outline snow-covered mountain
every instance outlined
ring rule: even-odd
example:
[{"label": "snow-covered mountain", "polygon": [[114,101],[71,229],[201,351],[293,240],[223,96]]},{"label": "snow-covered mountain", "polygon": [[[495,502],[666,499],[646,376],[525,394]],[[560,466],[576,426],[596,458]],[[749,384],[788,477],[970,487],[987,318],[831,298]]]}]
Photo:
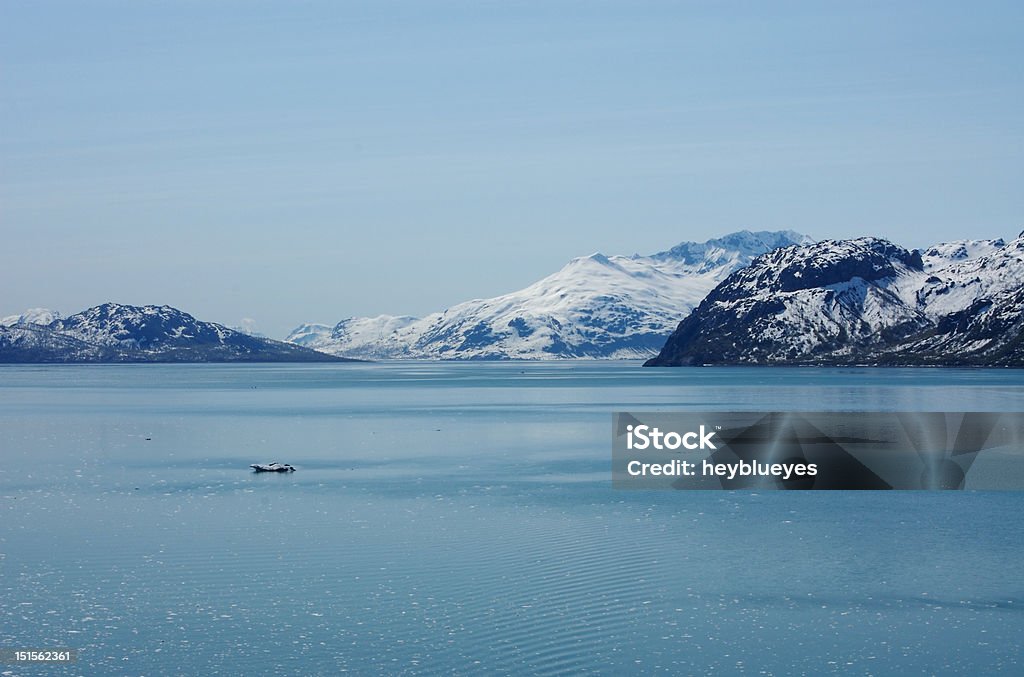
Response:
[{"label": "snow-covered mountain", "polygon": [[32,308],[19,315],[13,315],[0,318],[0,326],[12,327],[18,325],[26,325],[30,324],[39,325],[48,325],[54,321],[60,319],[61,315],[59,312],[44,308]]},{"label": "snow-covered mountain", "polygon": [[1024,234],[1008,244],[1001,240],[953,242],[933,247],[921,254],[876,238],[821,242],[784,248],[764,255],[720,284],[681,322],[651,366],[699,364],[751,364],[820,363],[1024,365],[1021,333],[1024,290]]},{"label": "snow-covered mountain", "polygon": [[574,259],[559,271],[519,291],[494,298],[471,300],[422,318],[388,316],[348,318],[329,328],[325,325],[305,324],[293,331],[286,340],[332,354],[363,358],[471,359],[606,358],[633,358],[654,356],[681,317],[732,272],[750,263],[756,256],[780,247],[812,241],[808,237],[791,231],[768,232],[743,231],[701,243],[685,242],[671,249],[648,256],[606,256],[599,253]]},{"label": "snow-covered mountain", "polygon": [[261,338],[267,338],[265,334],[257,330],[257,326],[256,321],[251,318],[243,318],[238,325],[231,326],[230,328],[241,333]]},{"label": "snow-covered mountain", "polygon": [[124,362],[329,361],[337,358],[294,345],[247,335],[215,323],[203,322],[186,313],[168,306],[132,306],[109,303],[91,308],[66,318],[57,318],[48,323],[22,321],[0,328],[0,362]]},{"label": "snow-covered mountain", "polygon": [[84,362],[93,362],[116,361],[119,352],[106,346],[91,344],[52,330],[44,325],[32,323],[19,323],[0,326],[0,363]]},{"label": "snow-covered mountain", "polygon": [[938,267],[945,267],[949,264],[977,258],[981,256],[994,253],[1006,245],[1005,240],[1001,239],[961,240],[935,245],[922,252],[922,258],[925,270],[928,271]]}]

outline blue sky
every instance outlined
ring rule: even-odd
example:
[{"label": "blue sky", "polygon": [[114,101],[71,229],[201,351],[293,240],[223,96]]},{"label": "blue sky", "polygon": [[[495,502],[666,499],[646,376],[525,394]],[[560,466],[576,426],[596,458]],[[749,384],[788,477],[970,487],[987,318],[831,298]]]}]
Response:
[{"label": "blue sky", "polygon": [[1013,236],[1024,227],[1024,49],[1024,3],[862,2],[70,2],[0,2],[0,139],[1,315],[40,305],[71,312],[105,301],[173,304],[202,318],[234,325],[247,316],[273,337],[304,321],[334,322],[351,314],[418,314],[521,287],[588,252],[647,253],[736,230],[792,228],[817,238],[880,235],[911,247],[963,237]]}]

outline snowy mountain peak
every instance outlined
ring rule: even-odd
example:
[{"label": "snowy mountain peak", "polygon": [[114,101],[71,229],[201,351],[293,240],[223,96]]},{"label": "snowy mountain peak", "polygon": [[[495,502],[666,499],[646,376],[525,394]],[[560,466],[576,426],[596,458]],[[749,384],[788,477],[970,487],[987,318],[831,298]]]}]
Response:
[{"label": "snowy mountain peak", "polygon": [[976,258],[993,253],[1006,246],[1006,240],[1000,239],[960,240],[937,244],[923,251],[922,256],[926,271],[938,267],[943,267],[952,263]]},{"label": "snowy mountain peak", "polygon": [[167,305],[132,306],[115,303],[104,303],[55,322],[50,326],[78,339],[112,345],[124,344],[139,348],[148,348],[157,344],[178,343],[197,341],[204,343],[220,343],[231,330],[217,324],[200,322],[190,315]]},{"label": "snowy mountain peak", "polygon": [[332,330],[331,326],[315,323],[305,323],[294,329],[287,337],[285,341],[302,346],[306,346],[317,341],[329,338]]},{"label": "snowy mountain peak", "polygon": [[348,318],[338,323],[327,336],[320,326],[304,325],[293,331],[288,340],[336,355],[376,359],[391,358],[464,359],[547,359],[559,357],[632,358],[655,355],[679,317],[699,302],[709,290],[729,274],[774,247],[811,241],[805,236],[787,231],[753,233],[745,231],[702,243],[686,243],[652,256],[610,256],[599,253],[573,259],[558,271],[521,290],[490,299],[468,301],[420,319],[406,317]]},{"label": "snowy mountain peak", "polygon": [[61,318],[61,313],[45,308],[31,308],[18,315],[13,315],[0,318],[0,326],[5,326],[12,327],[18,325],[49,325],[54,321]]},{"label": "snowy mountain peak", "polygon": [[675,259],[687,264],[696,264],[709,259],[720,261],[725,254],[736,254],[740,256],[752,258],[765,252],[782,247],[813,242],[808,236],[790,230],[778,231],[756,231],[742,230],[717,238],[710,239],[704,242],[683,242],[668,250],[654,254],[651,258],[668,259]]},{"label": "snowy mountain peak", "polygon": [[[914,293],[917,303],[926,307],[931,315],[938,316],[960,311],[980,300],[987,299],[1024,286],[1024,237],[1019,237],[1009,243],[979,256],[959,260],[945,267],[929,269],[929,274],[918,286]],[[975,249],[992,249],[988,246]],[[1002,240],[980,242],[1003,242]]]},{"label": "snowy mountain peak", "polygon": [[609,257],[599,252],[586,256],[576,257],[570,260],[562,270],[569,270],[580,267],[590,267],[617,266],[616,259],[623,258],[616,256]]},{"label": "snowy mountain peak", "polygon": [[845,241],[827,240],[807,245],[796,245],[775,250],[758,257],[736,278],[735,283],[744,284],[755,275],[760,289],[772,288],[781,291],[792,291],[835,284],[858,278],[869,282],[898,275],[904,272],[924,270],[920,252],[905,249],[883,239],[872,237],[864,237]]}]

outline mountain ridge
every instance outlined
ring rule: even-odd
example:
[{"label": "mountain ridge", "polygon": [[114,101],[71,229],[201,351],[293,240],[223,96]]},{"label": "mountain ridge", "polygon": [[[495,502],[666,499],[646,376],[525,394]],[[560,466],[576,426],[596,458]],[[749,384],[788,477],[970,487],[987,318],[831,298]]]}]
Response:
[{"label": "mountain ridge", "polygon": [[201,321],[186,313],[170,306],[134,306],[106,302],[65,318],[56,313],[48,324],[44,314],[22,314],[16,322],[0,325],[0,362],[10,363],[157,362],[283,362],[342,361],[346,360],[291,344],[248,335],[215,323]]},{"label": "mountain ridge", "polygon": [[646,366],[678,366],[712,364],[832,364],[1024,366],[1024,351],[1020,350],[1024,285],[1024,236],[1013,241],[979,240],[935,246],[923,254],[878,238],[834,240],[776,250],[754,260],[751,265],[730,275],[681,321],[657,357],[647,361]]},{"label": "mountain ridge", "polygon": [[812,241],[807,236],[791,231],[740,231],[699,243],[687,241],[652,255],[607,255],[600,252],[571,259],[563,268],[520,290],[491,298],[469,300],[421,318],[388,315],[346,318],[332,326],[305,324],[295,329],[286,340],[334,354],[373,359],[541,359],[564,358],[633,358],[655,356],[676,323],[670,316],[696,305],[714,286],[734,270],[746,265],[757,255],[781,245]]}]

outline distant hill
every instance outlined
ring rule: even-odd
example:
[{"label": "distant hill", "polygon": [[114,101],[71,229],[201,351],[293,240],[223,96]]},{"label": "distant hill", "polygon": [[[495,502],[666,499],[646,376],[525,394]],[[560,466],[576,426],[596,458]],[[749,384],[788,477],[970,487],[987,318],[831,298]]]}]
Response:
[{"label": "distant hill", "polygon": [[253,336],[213,323],[200,321],[188,314],[169,306],[135,306],[106,303],[65,318],[42,309],[34,309],[24,315],[5,318],[0,326],[0,363],[162,362],[310,362],[337,361],[341,358],[291,344]]}]

